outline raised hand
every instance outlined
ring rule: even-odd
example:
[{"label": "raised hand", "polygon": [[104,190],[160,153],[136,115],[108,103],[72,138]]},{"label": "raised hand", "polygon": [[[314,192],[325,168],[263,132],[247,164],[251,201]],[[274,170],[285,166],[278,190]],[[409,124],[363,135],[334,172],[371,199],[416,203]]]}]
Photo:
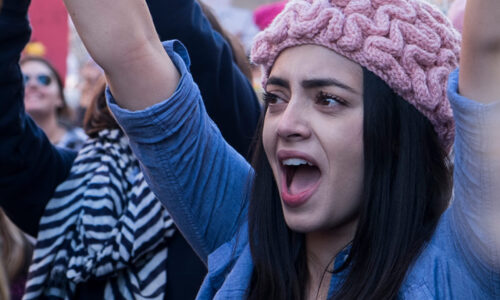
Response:
[{"label": "raised hand", "polygon": [[469,0],[466,5],[461,55],[459,87],[460,94],[470,99],[485,103],[489,103],[494,101],[500,99],[500,22],[500,1],[494,0]]},{"label": "raised hand", "polygon": [[111,90],[118,104],[125,108],[132,110],[141,110],[167,98],[175,91],[179,78],[177,70],[164,50],[157,35],[146,4],[143,0],[88,0],[84,1],[74,0],[65,0],[66,7],[85,46],[93,58],[104,70]]},{"label": "raised hand", "polygon": [[[475,231],[469,231],[467,239],[470,244],[474,244],[476,254],[484,264],[500,271],[500,203],[500,26],[500,0],[469,0],[466,5],[458,86],[459,93],[467,98],[480,103],[479,105],[471,101],[466,101],[456,109],[468,112],[457,120],[457,127],[456,160],[464,162],[455,166],[455,174],[461,175],[461,179],[456,183],[456,190],[466,190],[475,188],[475,192],[468,195],[467,200],[470,205],[463,215],[476,215],[467,221]],[[471,242],[474,238],[479,242]]]}]

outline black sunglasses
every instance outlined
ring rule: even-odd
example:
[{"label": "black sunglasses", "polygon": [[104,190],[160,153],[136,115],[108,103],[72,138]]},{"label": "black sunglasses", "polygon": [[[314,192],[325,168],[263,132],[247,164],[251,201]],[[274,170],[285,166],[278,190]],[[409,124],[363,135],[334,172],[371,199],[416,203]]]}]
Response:
[{"label": "black sunglasses", "polygon": [[[51,84],[52,80],[50,76],[45,74],[40,74],[35,77],[38,83],[39,84],[43,86],[47,86]],[[23,79],[25,84],[27,84],[29,81],[31,77],[30,75],[23,74]]]}]

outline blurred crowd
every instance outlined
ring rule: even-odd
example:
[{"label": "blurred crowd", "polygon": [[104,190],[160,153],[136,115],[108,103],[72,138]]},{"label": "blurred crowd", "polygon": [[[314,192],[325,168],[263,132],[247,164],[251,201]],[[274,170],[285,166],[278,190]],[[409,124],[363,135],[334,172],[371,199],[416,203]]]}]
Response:
[{"label": "blurred crowd", "polygon": [[[201,281],[207,271],[205,266],[178,233],[168,213],[158,204],[156,222],[148,225],[149,230],[156,226],[158,230],[150,235],[166,241],[146,245],[140,244],[143,232],[124,233],[120,226],[139,226],[140,220],[130,217],[139,204],[133,207],[127,201],[101,205],[115,211],[101,221],[93,212],[96,204],[80,203],[75,205],[80,210],[60,216],[56,223],[53,218],[67,209],[64,204],[70,201],[77,203],[84,193],[77,188],[72,189],[63,187],[56,189],[53,199],[46,207],[37,230],[27,233],[19,228],[0,209],[0,299],[35,299],[41,297],[44,287],[39,286],[38,280],[54,290],[61,289],[65,284],[56,275],[58,267],[72,269],[78,282],[86,282],[85,290],[72,283],[62,297],[56,299],[79,297],[83,300],[93,290],[101,290],[103,294],[112,293],[117,299],[128,298],[120,288],[114,286],[120,284],[144,292],[148,288],[137,284],[130,274],[117,276],[120,263],[127,266],[126,258],[162,260],[161,255],[168,253],[163,259],[169,274],[165,290],[158,294],[180,299],[194,298],[196,292],[192,287],[201,285]],[[43,132],[52,145],[88,154],[74,163],[72,171],[80,168],[93,176],[74,175],[71,180],[80,182],[87,190],[99,195],[101,185],[114,193],[123,193],[124,197],[129,197],[129,191],[122,191],[112,183],[97,181],[104,174],[119,177],[115,172],[123,172],[123,182],[129,185],[132,199],[138,199],[155,207],[153,193],[146,187],[138,162],[132,153],[120,127],[113,118],[106,104],[106,81],[103,71],[86,51],[73,25],[67,16],[50,20],[67,27],[66,35],[45,39],[43,26],[47,26],[47,18],[40,22],[32,22],[34,34],[21,55],[20,66],[23,75],[25,111]],[[249,56],[252,42],[256,34],[265,29],[284,8],[288,1],[214,0],[197,0],[210,25],[229,46],[233,62],[249,82],[259,98],[253,116],[249,117],[256,125],[262,104],[261,69],[250,62]],[[95,234],[92,243],[99,243],[101,237],[100,228],[90,226],[94,222],[100,226],[111,224],[117,229],[112,235],[122,234],[128,238],[131,245],[129,250],[127,242],[106,240],[99,250],[99,258],[87,258],[91,255],[75,250],[79,247],[86,248],[90,242],[79,238],[75,228]],[[456,30],[462,32],[465,0],[428,0],[448,16]],[[96,264],[96,271],[118,279],[93,280],[85,268],[86,259],[103,260]],[[100,153],[109,156],[109,161],[116,160],[109,171],[102,165],[95,169],[88,163]],[[235,149],[247,158],[251,140],[250,136],[244,141],[234,141]],[[154,10],[161,0],[152,0],[148,2],[156,26],[162,22],[155,19]],[[54,58],[54,47],[67,47],[64,51],[55,51],[66,55]],[[104,259],[108,254],[113,266],[108,270]],[[219,119],[223,119],[233,112],[221,110]],[[74,237],[74,242],[56,240],[58,236],[66,236],[69,241]],[[169,31],[159,32],[160,37],[169,38]],[[58,254],[49,258],[43,255],[44,251]],[[152,272],[145,264],[140,267],[143,272]],[[107,243],[118,243],[112,247],[106,252]],[[50,7],[45,6],[42,14],[48,14]],[[39,3],[45,0],[32,0],[32,5]],[[37,12],[34,8],[29,12],[36,17]],[[193,57],[193,69],[199,66]],[[220,131],[226,134],[223,124]],[[173,286],[182,280],[182,285]],[[140,272],[134,269],[134,276]],[[213,108],[207,106],[208,113]]]}]

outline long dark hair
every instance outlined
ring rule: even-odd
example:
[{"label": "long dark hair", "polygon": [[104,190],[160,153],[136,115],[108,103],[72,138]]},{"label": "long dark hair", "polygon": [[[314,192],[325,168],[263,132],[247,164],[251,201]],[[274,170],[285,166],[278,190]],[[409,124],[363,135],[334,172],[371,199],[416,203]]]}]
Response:
[{"label": "long dark hair", "polygon": [[[363,124],[364,160],[364,186],[358,226],[347,261],[336,272],[346,271],[344,279],[334,295],[334,299],[392,299],[396,297],[408,270],[431,237],[441,215],[448,206],[451,188],[451,168],[446,151],[441,147],[437,136],[429,120],[398,95],[382,80],[371,72],[363,68],[364,117]],[[248,292],[248,299],[304,299],[308,277],[308,271],[305,252],[304,234],[291,231],[285,223],[277,188],[260,138],[254,155],[253,164],[256,173],[249,209],[249,224],[250,246],[255,267]],[[258,131],[262,133],[262,120]]]},{"label": "long dark hair", "polygon": [[87,135],[92,138],[96,138],[99,132],[105,129],[119,129],[121,130],[118,124],[112,115],[107,105],[105,94],[106,86],[106,81],[104,75],[101,75],[96,84],[92,93],[92,98],[86,111],[83,122],[83,127]]}]

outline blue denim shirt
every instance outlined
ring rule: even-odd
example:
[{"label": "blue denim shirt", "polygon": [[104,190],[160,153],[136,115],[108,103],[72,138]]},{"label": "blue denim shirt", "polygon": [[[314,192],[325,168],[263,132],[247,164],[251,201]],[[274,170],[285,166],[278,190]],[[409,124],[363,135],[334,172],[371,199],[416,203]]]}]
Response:
[{"label": "blue denim shirt", "polygon": [[[224,141],[219,131],[207,115],[198,89],[186,68],[187,53],[180,43],[172,41],[163,44],[181,74],[180,82],[174,94],[168,99],[141,111],[131,112],[118,106],[108,90],[107,94],[111,110],[129,137],[134,151],[141,163],[151,188],[166,206],[183,234],[208,266],[209,272],[198,294],[198,299],[240,299],[245,297],[253,269],[253,265],[248,241],[247,220],[247,204],[253,171],[249,164]],[[500,211],[498,201],[492,192],[496,175],[500,169],[500,162],[488,159],[487,152],[489,140],[483,129],[490,127],[495,115],[500,117],[500,103],[483,105],[462,97],[457,93],[458,71],[454,71],[449,82],[449,94],[456,121],[454,197],[451,205],[441,218],[434,235],[410,269],[402,285],[399,295],[400,299],[500,299],[499,244],[491,218]],[[339,283],[339,275],[332,278],[331,290]]]}]

